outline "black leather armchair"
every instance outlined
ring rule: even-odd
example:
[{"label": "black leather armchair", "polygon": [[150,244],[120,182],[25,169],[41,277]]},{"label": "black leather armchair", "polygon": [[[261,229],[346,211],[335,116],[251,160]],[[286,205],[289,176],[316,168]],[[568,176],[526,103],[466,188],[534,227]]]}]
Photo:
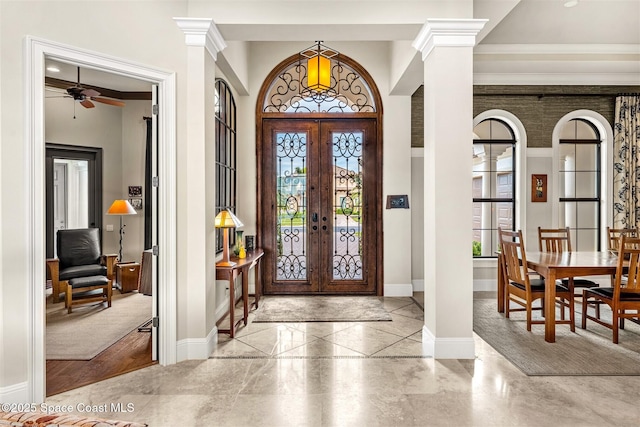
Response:
[{"label": "black leather armchair", "polygon": [[[101,255],[100,232],[99,228],[88,228],[86,229],[78,229],[58,230],[57,235],[57,259],[47,259],[47,264],[52,282],[53,294],[53,302],[59,302],[60,293],[65,292],[65,305],[70,313],[74,294],[78,293],[78,298],[83,297],[82,302],[105,301],[111,307],[111,287],[117,255]],[[101,289],[103,292],[94,292]]]}]

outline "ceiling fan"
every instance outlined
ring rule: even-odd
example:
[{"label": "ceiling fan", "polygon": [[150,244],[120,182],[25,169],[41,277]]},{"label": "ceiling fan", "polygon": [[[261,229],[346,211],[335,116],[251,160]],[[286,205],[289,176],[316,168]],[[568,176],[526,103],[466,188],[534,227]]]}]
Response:
[{"label": "ceiling fan", "polygon": [[101,93],[93,89],[81,87],[80,78],[80,66],[77,69],[77,81],[76,85],[66,89],[67,94],[86,108],[93,108],[96,106],[92,101],[120,107],[125,107],[125,102],[102,97],[98,97]]}]

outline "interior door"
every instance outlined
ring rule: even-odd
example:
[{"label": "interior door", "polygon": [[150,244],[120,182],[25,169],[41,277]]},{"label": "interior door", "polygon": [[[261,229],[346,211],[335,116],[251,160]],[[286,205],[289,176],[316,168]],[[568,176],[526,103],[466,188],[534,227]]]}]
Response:
[{"label": "interior door", "polygon": [[264,294],[375,294],[378,286],[375,273],[376,257],[377,213],[376,166],[377,128],[375,119],[265,119],[263,123],[263,165],[261,178],[265,184],[261,208],[261,231],[265,253],[265,275]]},{"label": "interior door", "polygon": [[53,258],[55,254],[56,231],[61,228],[82,228],[91,227],[102,228],[102,148],[97,148],[47,143],[45,161],[46,193],[46,258]]},{"label": "interior door", "polygon": [[59,163],[54,161],[53,182],[53,218],[54,240],[54,257],[57,256],[56,251],[55,238],[58,230],[67,228],[67,198],[66,183],[67,165],[64,163]]}]

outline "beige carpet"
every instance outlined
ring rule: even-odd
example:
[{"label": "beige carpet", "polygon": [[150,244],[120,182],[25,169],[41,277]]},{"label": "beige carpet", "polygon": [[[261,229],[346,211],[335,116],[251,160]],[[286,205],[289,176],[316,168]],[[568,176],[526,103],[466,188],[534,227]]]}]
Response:
[{"label": "beige carpet", "polygon": [[[618,345],[612,343],[612,331],[591,321],[587,321],[587,329],[580,329],[580,315],[576,314],[576,333],[570,332],[569,325],[556,325],[556,343],[547,343],[544,339],[544,325],[532,325],[532,333],[526,330],[526,316],[524,312],[512,313],[510,319],[506,319],[502,314],[497,312],[497,303],[495,298],[474,300],[474,312],[473,329],[479,336],[527,375],[640,375],[640,326],[627,321],[625,325],[625,330],[621,331]],[[610,316],[610,309],[602,307],[602,317]],[[581,307],[578,303],[576,310],[580,311]]]},{"label": "beige carpet", "polygon": [[89,360],[119,340],[151,318],[151,307],[152,297],[134,292],[123,294],[114,289],[112,300],[112,307],[107,309],[106,304],[90,304],[75,306],[72,313],[68,315],[63,302],[55,304],[47,303],[46,328],[46,360]]},{"label": "beige carpet", "polygon": [[257,323],[276,322],[343,322],[376,321],[392,321],[391,315],[384,309],[381,298],[370,296],[269,296],[261,299],[259,308],[256,312],[253,322]]}]

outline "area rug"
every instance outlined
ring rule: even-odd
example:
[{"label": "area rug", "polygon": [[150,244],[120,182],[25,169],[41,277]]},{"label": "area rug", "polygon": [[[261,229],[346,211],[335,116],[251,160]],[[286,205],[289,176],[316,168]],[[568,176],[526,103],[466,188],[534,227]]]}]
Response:
[{"label": "area rug", "polygon": [[[511,319],[506,319],[502,313],[498,313],[496,299],[474,299],[473,329],[479,336],[524,373],[531,376],[543,376],[584,375],[589,376],[640,375],[640,326],[629,321],[625,322],[625,330],[620,331],[619,344],[612,344],[612,331],[591,321],[587,321],[587,329],[580,329],[580,315],[576,312],[576,332],[572,333],[567,325],[556,325],[556,343],[549,343],[544,340],[544,325],[532,325],[532,332],[526,331],[526,312],[511,313]],[[602,318],[610,317],[610,309],[602,307]],[[582,308],[578,303],[577,312]],[[533,318],[539,318],[537,312]]]},{"label": "area rug", "polygon": [[64,427],[68,426],[81,427],[146,427],[146,424],[136,422],[112,420],[87,416],[80,416],[71,414],[55,413],[48,414],[37,412],[8,412],[0,411],[0,426],[23,427]]},{"label": "area rug", "polygon": [[47,303],[46,328],[46,360],[90,360],[104,350],[150,319],[152,297],[135,292],[122,294],[115,290],[112,297],[112,307],[107,308],[105,304],[90,304],[74,306],[72,314],[68,314],[63,302],[55,304]]},{"label": "area rug", "polygon": [[362,296],[269,296],[261,300],[259,309],[255,313],[254,323],[281,322],[353,322],[376,321],[392,321],[391,315],[385,310],[381,300],[377,297]]}]

